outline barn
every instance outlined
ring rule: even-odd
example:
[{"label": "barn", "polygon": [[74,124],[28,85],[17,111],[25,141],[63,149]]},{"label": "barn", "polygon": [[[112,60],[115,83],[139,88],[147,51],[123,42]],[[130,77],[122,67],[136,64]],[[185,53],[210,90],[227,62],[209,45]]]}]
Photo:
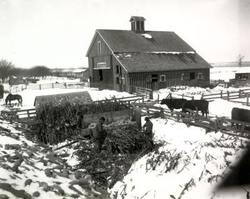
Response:
[{"label": "barn", "polygon": [[119,30],[97,29],[87,52],[90,76],[90,87],[97,87],[102,89],[106,88],[121,91],[134,92],[136,87],[150,88],[154,90],[170,86],[179,85],[206,86],[210,83],[210,64],[203,59],[197,52],[174,32],[164,31],[145,31],[145,17],[133,16],[130,18],[131,30]]},{"label": "barn", "polygon": [[238,70],[235,74],[235,78],[230,80],[230,84],[231,84],[237,87],[244,86],[249,86],[250,84],[250,69],[246,68],[242,68]]}]

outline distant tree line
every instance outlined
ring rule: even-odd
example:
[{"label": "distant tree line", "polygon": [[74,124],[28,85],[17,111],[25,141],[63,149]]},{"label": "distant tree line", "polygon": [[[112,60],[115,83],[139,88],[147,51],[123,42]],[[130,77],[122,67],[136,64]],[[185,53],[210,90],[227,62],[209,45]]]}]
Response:
[{"label": "distant tree line", "polygon": [[27,69],[19,68],[15,67],[13,63],[8,61],[4,59],[1,59],[0,62],[0,77],[3,83],[8,77],[12,76],[23,77],[43,77],[51,75],[51,73],[50,69],[45,66],[35,66],[29,69]]}]

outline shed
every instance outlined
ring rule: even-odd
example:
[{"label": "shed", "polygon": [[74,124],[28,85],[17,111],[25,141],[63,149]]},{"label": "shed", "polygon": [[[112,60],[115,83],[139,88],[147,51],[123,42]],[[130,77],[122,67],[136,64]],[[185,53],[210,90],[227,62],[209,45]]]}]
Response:
[{"label": "shed", "polygon": [[92,100],[90,95],[87,90],[82,92],[76,92],[59,94],[49,95],[38,96],[35,98],[34,105],[37,109],[38,107],[44,104],[51,103],[56,106],[56,105],[60,105],[65,103],[80,104],[88,104],[92,102]]}]

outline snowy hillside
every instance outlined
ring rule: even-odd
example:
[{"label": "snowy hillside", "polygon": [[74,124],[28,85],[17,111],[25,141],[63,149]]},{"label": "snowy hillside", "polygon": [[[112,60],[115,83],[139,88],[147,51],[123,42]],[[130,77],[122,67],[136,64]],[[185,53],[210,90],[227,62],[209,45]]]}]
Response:
[{"label": "snowy hillside", "polygon": [[[220,182],[229,164],[236,161],[241,155],[246,143],[241,139],[235,137],[224,135],[219,132],[215,133],[213,132],[206,134],[204,129],[196,127],[188,127],[184,124],[175,122],[170,120],[159,119],[152,120],[154,124],[155,142],[164,142],[164,145],[156,151],[146,155],[133,164],[127,176],[121,181],[117,183],[111,191],[113,198],[155,198],[159,199],[166,198],[204,198],[224,198],[223,194],[215,192],[216,185]],[[236,195],[229,198],[243,198],[246,194],[243,190]]]}]

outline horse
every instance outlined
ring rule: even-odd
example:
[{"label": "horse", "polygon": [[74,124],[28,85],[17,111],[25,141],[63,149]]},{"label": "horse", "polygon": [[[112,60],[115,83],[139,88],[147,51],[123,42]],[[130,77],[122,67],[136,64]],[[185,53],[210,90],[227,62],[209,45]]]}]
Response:
[{"label": "horse", "polygon": [[16,100],[17,100],[20,105],[22,105],[22,99],[21,95],[17,94],[12,95],[14,94],[10,94],[6,97],[5,102],[7,106],[9,101],[9,105],[11,105],[11,101]]}]

